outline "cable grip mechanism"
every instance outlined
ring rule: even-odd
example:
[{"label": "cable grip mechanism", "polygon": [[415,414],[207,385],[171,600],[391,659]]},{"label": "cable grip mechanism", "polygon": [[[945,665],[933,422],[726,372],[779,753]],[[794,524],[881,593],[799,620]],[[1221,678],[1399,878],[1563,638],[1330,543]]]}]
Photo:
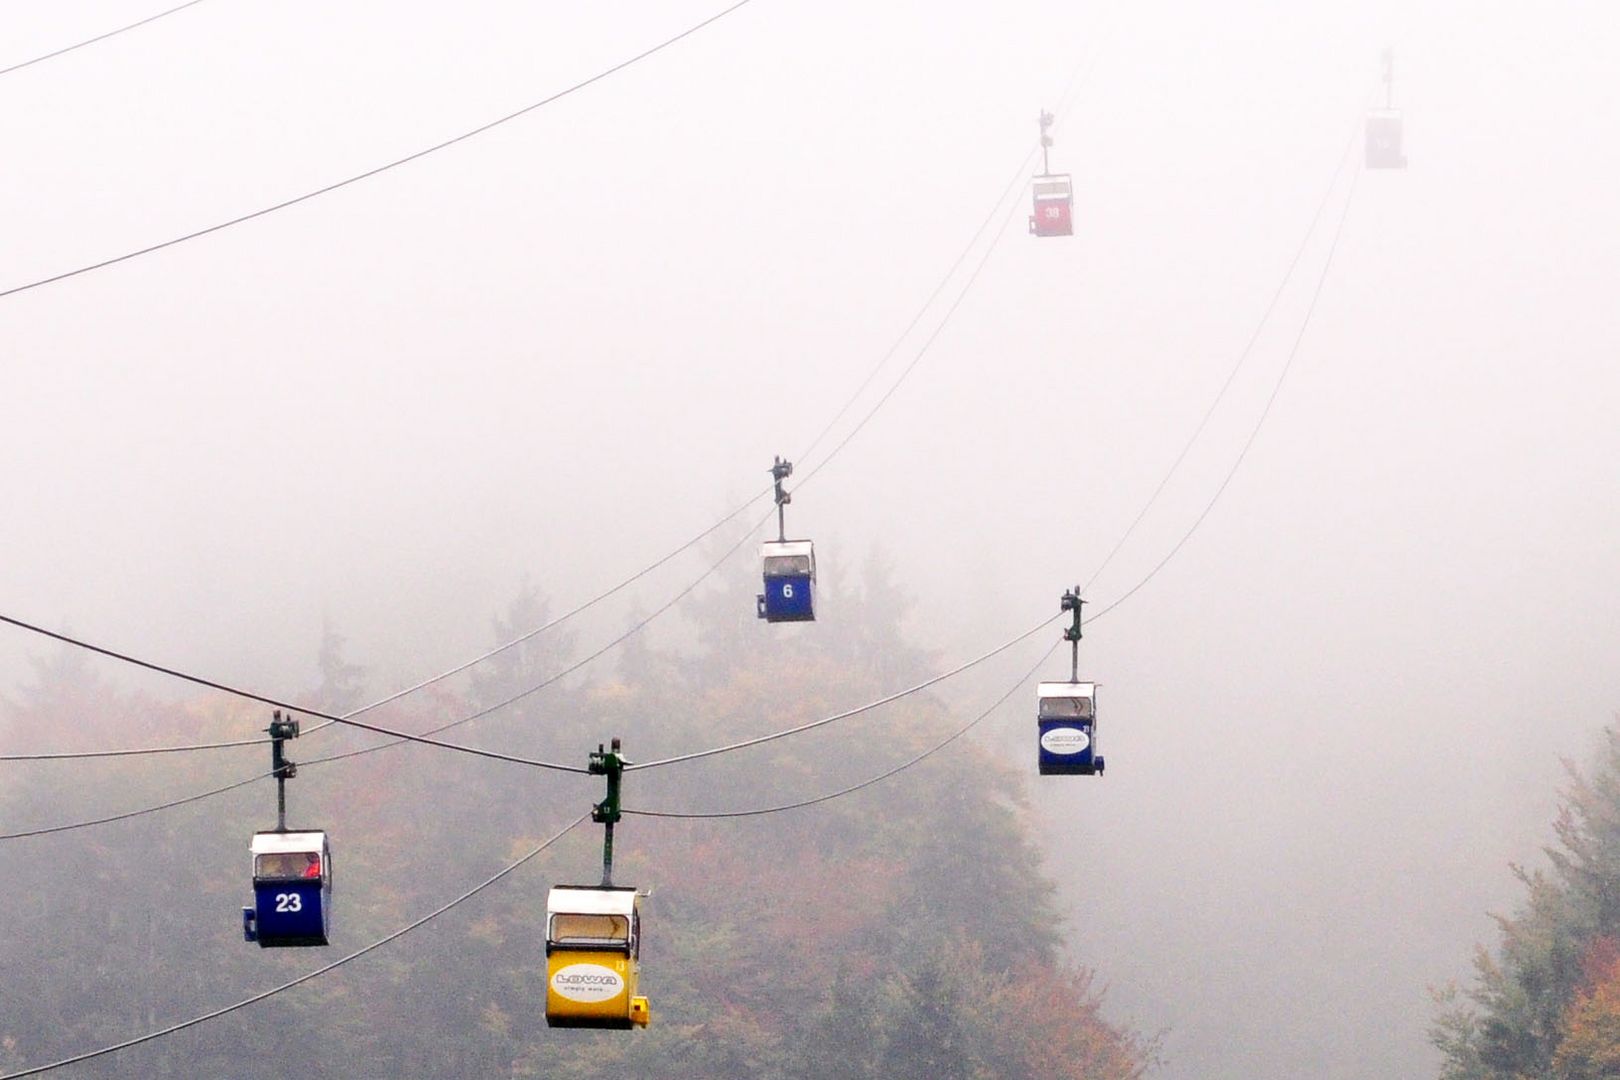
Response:
[{"label": "cable grip mechanism", "polygon": [[277,832],[286,832],[286,781],[297,776],[297,765],[285,756],[285,744],[288,739],[297,738],[300,733],[300,722],[289,713],[284,717],[280,710],[276,710],[266,733],[270,736],[273,767],[272,773],[277,782],[277,801],[278,807]]},{"label": "cable grip mechanism", "polygon": [[606,777],[606,798],[592,807],[591,820],[604,826],[602,887],[612,887],[613,849],[614,825],[622,818],[621,801],[621,787],[623,771],[627,763],[621,752],[621,740],[615,736],[610,743],[611,749],[604,749],[600,743],[598,750],[589,754],[588,771],[591,775],[602,775]]},{"label": "cable grip mechanism", "polygon": [[775,455],[773,465],[770,470],[774,483],[774,497],[778,512],[779,540],[785,542],[785,506],[791,502],[791,494],[784,489],[783,481],[792,475],[793,467],[792,462]]},{"label": "cable grip mechanism", "polygon": [[1078,647],[1083,635],[1082,608],[1088,602],[1080,596],[1081,586],[1076,586],[1062,595],[1060,610],[1072,612],[1072,625],[1064,630],[1063,639],[1071,643],[1071,682],[1078,682]]}]

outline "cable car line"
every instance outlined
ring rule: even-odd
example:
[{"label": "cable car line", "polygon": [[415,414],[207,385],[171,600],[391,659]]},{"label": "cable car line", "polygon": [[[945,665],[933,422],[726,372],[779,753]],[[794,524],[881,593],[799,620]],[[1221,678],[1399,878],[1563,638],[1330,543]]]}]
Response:
[{"label": "cable car line", "polygon": [[188,1029],[233,1013],[311,981],[391,943],[451,910],[502,880],[546,850],[589,817],[587,812],[502,869],[443,905],[403,927],[349,954],[270,989],[218,1009],[118,1043],[78,1054],[50,1063],[5,1074],[0,1080],[18,1080],[109,1055]]},{"label": "cable car line", "polygon": [[1015,693],[1033,677],[1062,643],[1062,639],[1052,644],[1033,667],[1021,677],[991,705],[981,712],[971,721],[937,744],[899,765],[881,774],[837,791],[812,798],[790,803],[738,811],[691,812],[626,809],[622,813],[650,817],[684,819],[717,819],[759,816],[818,805],[859,791],[888,779],[927,759],[963,737],[971,730],[995,712]]},{"label": "cable car line", "polygon": [[175,237],[73,269],[0,290],[1,299],[135,259],[257,219],[347,187],[463,142],[571,95],[657,54],[748,5],[753,0],[737,0],[730,5],[672,36],[632,56],[526,106],[432,145],[362,172],[278,202]]},{"label": "cable car line", "polygon": [[[129,664],[249,700],[318,718],[323,721],[307,729],[306,735],[392,703],[464,671],[557,626],[627,587],[715,532],[769,491],[767,487],[682,545],[623,580],[550,621],[461,664],[344,714],[340,717],[280,701],[276,699],[111,650],[0,613],[1,622]],[[185,745],[82,752],[0,754],[0,761],[72,760],[157,754],[263,745],[270,741],[265,738]],[[463,723],[511,703],[580,668],[624,640],[673,605],[671,601],[602,650],[509,700],[454,723]],[[709,568],[676,596],[677,601],[713,573],[724,557]]]},{"label": "cable car line", "polygon": [[240,788],[275,775],[273,771],[258,774],[233,782],[228,785],[156,805],[94,819],[0,834],[0,841],[26,838],[47,835],[126,820],[196,802]]},{"label": "cable car line", "polygon": [[0,69],[0,77],[11,73],[107,39],[148,24],[201,3],[204,0],[188,0],[183,3],[124,26],[32,58]]},{"label": "cable car line", "polygon": [[1161,560],[1136,584],[1085,620],[1088,625],[1121,605],[1149,583],[1181,550],[1209,515],[1247,457],[1273,407],[1298,353],[1321,296],[1347,221],[1361,173],[1361,168],[1352,171],[1349,189],[1332,237],[1324,264],[1313,291],[1304,316],[1275,383],[1257,420],[1232,465],[1210,499],[1189,528]]},{"label": "cable car line", "polygon": [[1042,620],[1034,626],[990,650],[947,671],[932,676],[914,685],[859,706],[822,718],[772,733],[724,745],[650,761],[625,765],[627,771],[651,769],[701,759],[755,746],[817,729],[864,713],[912,695],[957,675],[1004,652],[1044,629],[1059,617],[1062,613]]},{"label": "cable car line", "polygon": [[[504,708],[577,671],[618,646],[672,608],[694,590],[750,540],[767,516],[726,551],[699,576],[668,601],[615,638],[584,658],[504,700],[466,716],[427,731],[422,735],[435,735],[449,729],[481,718]],[[406,739],[396,739],[389,742],[309,760],[307,765],[335,762],[400,745]]]},{"label": "cable car line", "polygon": [[[349,723],[353,717],[394,701],[461,672],[541,633],[616,593],[710,535],[771,489],[766,488],[700,534],[623,581],[545,625],[444,672],[341,716],[336,716],[188,673],[84,642],[0,612],[0,621],[47,637],[162,674],[271,706],[297,712],[324,721],[310,727],[305,734],[311,734],[337,723]],[[1014,201],[995,237],[946,313],[897,380],[843,439],[807,473],[801,483],[808,481],[858,434],[892,396],[915,369],[963,302],[1002,237],[1018,204]],[[1006,200],[1035,152],[1033,147],[1026,155],[1012,181],[1004,188],[991,212],[981,223],[964,249],[877,366],[835,416],[812,441],[806,453],[820,442],[872,381],[943,290],[979,239],[1002,202]],[[266,738],[191,745],[55,755],[0,755],[0,761],[44,760],[128,756],[238,747],[265,743]],[[1099,57],[1094,55],[1089,66],[1076,69],[1064,96],[1077,91],[1094,70]],[[651,621],[650,616],[620,638],[563,674],[567,674],[603,654]],[[677,600],[688,593],[717,568],[717,563],[678,595]],[[476,719],[494,708],[445,726],[445,728]],[[710,23],[735,9],[739,4],[711,18]],[[654,612],[654,618],[673,605],[673,601]],[[402,733],[391,733],[400,742],[410,738]],[[318,760],[334,760],[355,755],[351,753]],[[502,707],[528,694],[531,690],[496,707]],[[738,548],[739,544],[722,557],[722,561]],[[10,293],[0,291],[0,298]]]},{"label": "cable car line", "polygon": [[[747,542],[767,518],[761,520],[696,579],[669,601],[597,651],[537,684],[503,701],[467,716],[421,733],[422,736],[431,736],[497,711],[576,671],[626,640],[672,607],[705,580]],[[223,786],[152,806],[99,818],[9,833],[0,833],[0,841],[46,835],[121,821],[203,800],[275,776],[272,771],[250,776]],[[335,762],[389,748],[413,740],[405,738],[396,738],[388,742],[307,760],[305,766]],[[269,739],[248,740],[237,745],[257,745],[270,743]],[[0,760],[29,760],[28,756],[0,757]],[[329,726],[329,722],[311,728],[303,734]],[[365,707],[373,708],[393,698]],[[739,511],[735,511],[724,520],[729,521]],[[701,535],[712,532],[718,524]],[[561,618],[547,625],[555,625]]]},{"label": "cable car line", "polygon": [[1033,146],[1021,162],[995,201],[990,211],[983,219],[945,274],[935,286],[913,317],[861,383],[828,423],[799,455],[800,460],[807,459],[867,389],[922,320],[924,316],[965,262],[1002,205],[1022,181],[1035,152]]},{"label": "cable car line", "polygon": [[1200,437],[1241,370],[1247,362],[1264,330],[1268,326],[1314,235],[1350,158],[1356,139],[1354,132],[1333,173],[1328,186],[1314,212],[1303,237],[1259,320],[1208,408],[1172,464],[1130,524],[1080,590],[1086,591],[1105,570],[1141,523],[1179,469]]},{"label": "cable car line", "polygon": [[[1297,355],[1320,299],[1349,215],[1360,174],[1357,169],[1352,175],[1350,187],[1331,239],[1328,252],[1303,319],[1282,368],[1262,411],[1233,464],[1209,501],[1188,529],[1163,558],[1136,584],[1085,619],[1086,625],[1103,617],[1127,601],[1148,584],[1182,549],[1210,514],[1243,463],[1270,413]],[[724,753],[810,730],[869,710],[919,691],[987,659],[1032,634],[1053,620],[1049,618],[1030,631],[956,669],[933,677],[915,686],[849,711],[772,734],[724,746],[665,759],[627,766],[631,769],[651,768]],[[129,818],[223,793],[272,774],[261,774],[206,793],[154,807],[96,820],[13,834],[0,834],[0,840],[50,833]],[[157,670],[164,669],[39,628],[1,614],[0,620],[32,630],[61,641]],[[421,741],[456,749],[456,744],[437,743],[427,736],[409,736],[399,732],[396,741]],[[314,760],[310,764],[354,756],[383,747],[379,746]],[[488,756],[530,764],[540,764],[471,748],[460,748]],[[579,773],[583,769],[553,765],[551,767]]]},{"label": "cable car line", "polygon": [[232,693],[238,696],[319,719],[401,739],[491,759],[556,771],[585,773],[585,768],[506,754],[493,750],[440,741],[429,736],[413,734],[355,719],[353,715],[341,716],[285,703],[148,661],[29,623],[0,613],[0,621],[103,656],[200,685]]},{"label": "cable car line", "polygon": [[163,754],[261,745],[268,740],[261,738],[255,738],[222,742],[94,751],[0,754],[0,762],[74,760]]},{"label": "cable car line", "polygon": [[[1038,143],[1031,146],[1011,178],[964,248],[911,321],[856,391],[800,457],[806,458],[872,383],[917,325],[963,264],[1003,204],[1019,185],[1040,147]],[[813,477],[859,433],[913,372],[959,308],[1005,234],[1019,203],[1015,199],[997,232],[945,314],[895,381],[850,432],[802,477],[799,483],[801,487]],[[1060,99],[1060,107],[1066,109],[1073,96],[1090,78],[1101,58],[1100,50],[1086,63],[1077,65]]]}]

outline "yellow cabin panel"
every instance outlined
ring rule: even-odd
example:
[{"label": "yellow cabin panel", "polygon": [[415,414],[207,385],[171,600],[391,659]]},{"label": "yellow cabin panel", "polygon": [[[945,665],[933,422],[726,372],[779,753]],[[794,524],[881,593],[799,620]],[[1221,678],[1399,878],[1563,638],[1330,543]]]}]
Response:
[{"label": "yellow cabin panel", "polygon": [[612,950],[554,949],[548,959],[546,1014],[548,1025],[555,1027],[627,1028],[646,1025],[648,1012],[646,1000],[637,995],[638,963],[624,953]]}]

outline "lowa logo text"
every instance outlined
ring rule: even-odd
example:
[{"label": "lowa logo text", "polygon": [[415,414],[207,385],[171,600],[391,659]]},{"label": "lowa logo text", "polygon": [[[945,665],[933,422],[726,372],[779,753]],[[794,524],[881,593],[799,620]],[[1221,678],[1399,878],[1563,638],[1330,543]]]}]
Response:
[{"label": "lowa logo text", "polygon": [[1059,727],[1048,731],[1041,736],[1040,741],[1042,747],[1049,753],[1063,755],[1076,754],[1085,750],[1089,745],[1089,737],[1085,732],[1075,728]]},{"label": "lowa logo text", "polygon": [[581,963],[567,966],[557,971],[551,981],[553,990],[559,995],[571,1001],[582,1003],[594,1003],[606,1001],[621,994],[624,989],[624,981],[615,971],[597,964]]}]

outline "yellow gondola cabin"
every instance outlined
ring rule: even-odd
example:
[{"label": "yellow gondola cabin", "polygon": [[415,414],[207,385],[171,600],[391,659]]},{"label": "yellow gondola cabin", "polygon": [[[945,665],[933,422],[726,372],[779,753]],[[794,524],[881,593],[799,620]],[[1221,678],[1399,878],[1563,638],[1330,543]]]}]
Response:
[{"label": "yellow gondola cabin", "polygon": [[554,886],[548,895],[546,952],[548,973],[545,1016],[550,1027],[625,1029],[646,1026],[651,1018],[647,998],[637,994],[641,928],[640,895],[634,887],[580,886]]}]

